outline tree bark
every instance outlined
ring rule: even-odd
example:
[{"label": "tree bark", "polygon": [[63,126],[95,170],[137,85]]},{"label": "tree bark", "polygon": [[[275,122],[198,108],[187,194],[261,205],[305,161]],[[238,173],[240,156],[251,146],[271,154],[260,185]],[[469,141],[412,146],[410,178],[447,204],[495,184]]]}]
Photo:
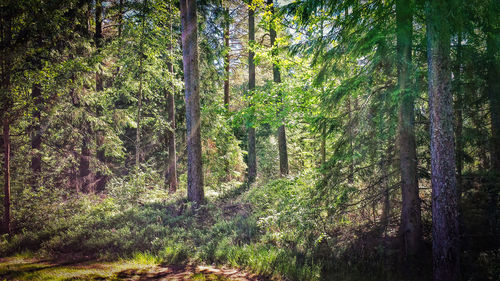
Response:
[{"label": "tree bark", "polygon": [[450,89],[450,29],[449,18],[442,16],[448,14],[451,8],[448,0],[435,0],[426,2],[427,37],[428,49],[428,71],[431,142],[431,173],[432,195],[432,210],[433,264],[434,270],[433,275],[435,281],[454,280],[459,280],[459,244],[458,211],[455,166],[453,120],[453,101]]},{"label": "tree bark", "polygon": [[143,87],[143,68],[144,52],[143,41],[144,37],[145,21],[147,4],[147,0],[145,0],[143,4],[142,19],[142,28],[140,37],[139,56],[139,86],[137,100],[136,129],[135,155],[135,166],[137,170],[140,164],[141,158],[141,117],[142,109]]},{"label": "tree bark", "polygon": [[11,234],[11,232],[10,200],[10,127],[9,120],[5,115],[3,118],[3,142],[4,148],[3,146],[4,158],[4,199],[3,197],[4,205],[3,233]]},{"label": "tree bark", "polygon": [[224,63],[225,70],[224,77],[224,105],[227,111],[229,109],[230,97],[230,86],[229,81],[230,75],[229,70],[230,72],[230,47],[229,43],[230,37],[230,25],[229,8],[225,6],[224,11],[224,46],[225,50]]},{"label": "tree bark", "polygon": [[411,0],[396,0],[397,61],[398,79],[398,83],[400,94],[400,102],[398,123],[400,167],[402,200],[402,205],[400,233],[403,239],[405,253],[407,257],[414,256],[418,253],[421,243],[422,235],[420,203],[417,170],[417,164],[416,145],[414,127],[414,96],[411,90],[411,62],[412,36],[413,4]]},{"label": "tree bark", "polygon": [[462,49],[461,40],[462,42],[462,32],[459,31],[457,38],[456,62],[454,71],[455,83],[455,95],[456,97],[454,107],[455,111],[455,123],[456,157],[457,180],[458,198],[462,197],[461,196],[462,184],[463,160],[463,142],[462,138],[463,120],[463,94],[461,80],[461,71]]},{"label": "tree bark", "polygon": [[[95,19],[95,31],[94,38],[97,51],[100,54],[102,47],[103,36],[102,31],[102,22],[103,20],[102,15],[103,13],[102,0],[96,0]],[[99,127],[96,131],[96,157],[99,163],[105,164],[105,151],[103,147],[104,139],[104,133]],[[96,174],[96,191],[101,192],[104,190],[106,183],[106,177],[99,170]],[[100,64],[99,68],[96,72],[96,92],[100,92],[103,91],[103,74]],[[102,109],[101,105],[97,105],[96,114],[98,118],[102,116]]]},{"label": "tree bark", "polygon": [[[280,175],[285,176],[289,174],[288,159],[287,147],[286,140],[286,134],[284,121],[282,118],[281,123],[282,123],[279,127],[277,132],[278,136],[279,162],[280,160]],[[272,49],[273,59],[273,79],[276,84],[281,83],[281,77],[280,73],[279,66],[276,62],[277,50],[277,46],[275,46],[275,42],[277,35],[273,22],[271,22],[270,27],[270,41]],[[279,117],[283,107],[283,98],[280,90],[278,93],[278,97],[279,108],[277,113],[278,117]],[[273,0],[268,0],[267,3],[270,7],[273,19],[274,19],[274,7]]]},{"label": "tree bark", "polygon": [[181,0],[180,5],[182,28],[182,39],[183,61],[185,88],[187,138],[188,170],[188,200],[193,202],[197,205],[203,204],[204,200],[203,174],[202,165],[201,132],[199,82],[198,50],[197,39],[197,10],[196,0]]},{"label": "tree bark", "polygon": [[[500,5],[498,1],[490,0],[489,5],[488,23],[486,32],[487,58],[487,66],[486,89],[489,100],[491,129],[491,170],[496,177],[500,179],[500,58],[500,28],[499,21]],[[496,219],[498,195],[498,187],[493,182],[488,188],[488,216],[490,232],[493,237],[496,237],[497,233],[496,227],[497,225]]]},{"label": "tree bark", "polygon": [[[175,116],[175,102],[174,95],[175,87],[172,81],[170,84],[170,89],[167,89],[167,121],[170,127],[166,132],[168,151],[168,156],[167,171],[165,177],[165,183],[170,193],[174,193],[177,189],[177,171],[176,167],[177,162],[176,151],[176,144],[175,131],[176,127]],[[168,48],[170,52],[170,57],[167,63],[167,67],[171,76],[171,79],[174,79],[173,58],[173,21],[170,17],[170,40]],[[169,16],[171,17],[172,10],[169,2]]]},{"label": "tree bark", "polygon": [[[251,183],[255,181],[257,174],[256,149],[256,142],[255,129],[252,119],[248,130],[248,182]],[[253,92],[255,88],[255,67],[254,58],[255,54],[251,49],[249,52],[248,64],[249,74],[249,86],[248,84],[249,95],[253,95]],[[248,9],[248,13],[249,45],[255,41],[255,28],[254,11],[250,6]],[[253,115],[249,118],[253,119]],[[251,103],[250,106],[254,106]]]},{"label": "tree bark", "polygon": [[140,163],[141,146],[140,144],[141,138],[140,134],[141,134],[140,128],[141,130],[141,120],[142,102],[142,98],[143,76],[142,78],[143,65],[142,54],[140,54],[141,58],[139,60],[139,87],[137,101],[136,126],[137,126],[136,131],[135,153],[135,166],[138,170]]},{"label": "tree bark", "polygon": [[39,188],[39,182],[41,174],[41,151],[40,153],[42,139],[41,138],[41,124],[40,126],[41,118],[41,108],[42,104],[41,89],[39,84],[35,83],[32,88],[32,97],[34,105],[32,113],[33,126],[31,134],[31,145],[32,151],[31,164],[31,168],[33,175],[33,180],[32,185],[33,189]]},{"label": "tree bark", "polygon": [[[82,192],[86,193],[91,192],[90,183],[90,150],[88,147],[88,143],[89,139],[85,132],[83,134],[82,144],[81,151],[79,169],[81,182],[81,186]],[[89,129],[87,122],[85,122],[87,126],[85,126],[85,130]]]}]

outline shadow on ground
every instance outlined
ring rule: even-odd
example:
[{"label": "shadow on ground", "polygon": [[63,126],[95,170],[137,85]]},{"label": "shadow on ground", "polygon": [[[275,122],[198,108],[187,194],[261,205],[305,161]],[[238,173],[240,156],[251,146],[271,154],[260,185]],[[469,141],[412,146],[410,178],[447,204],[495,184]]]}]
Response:
[{"label": "shadow on ground", "polygon": [[68,262],[58,263],[47,261],[42,261],[33,259],[15,258],[5,258],[0,260],[0,280],[135,280],[184,280],[207,281],[229,281],[233,280],[244,281],[263,281],[267,279],[237,269],[219,268],[208,266],[182,265],[172,265],[164,266],[140,264],[126,261],[112,262]]}]

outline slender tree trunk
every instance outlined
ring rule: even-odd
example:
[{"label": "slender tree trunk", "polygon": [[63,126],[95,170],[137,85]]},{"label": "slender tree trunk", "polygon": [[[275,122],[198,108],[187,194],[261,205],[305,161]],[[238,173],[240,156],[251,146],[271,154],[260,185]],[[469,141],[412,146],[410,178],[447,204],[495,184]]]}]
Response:
[{"label": "slender tree trunk", "polygon": [[406,257],[414,256],[418,253],[420,246],[422,237],[421,216],[419,192],[417,173],[417,164],[416,145],[414,129],[414,96],[411,90],[411,61],[413,5],[412,0],[396,0],[396,6],[397,58],[398,82],[400,93],[400,102],[398,124],[401,183],[402,201],[402,207],[400,233],[404,242]]},{"label": "slender tree trunk", "polygon": [[136,123],[137,129],[136,127],[135,158],[135,166],[137,170],[140,164],[141,158],[141,116],[142,110],[143,88],[143,71],[144,49],[143,45],[145,26],[145,21],[147,4],[147,0],[145,0],[143,4],[142,19],[142,28],[140,37],[139,56],[139,89],[138,89]]},{"label": "slender tree trunk", "polygon": [[[486,44],[487,46],[487,74],[486,81],[487,85],[486,89],[489,99],[491,130],[491,170],[496,177],[500,179],[500,45],[500,25],[499,21],[500,5],[496,0],[490,0],[489,5],[489,9]],[[493,183],[488,186],[488,217],[490,232],[493,237],[497,236],[497,222],[498,186]]]},{"label": "slender tree trunk", "polygon": [[[84,131],[83,135],[80,160],[79,168],[80,178],[82,182],[81,184],[82,192],[86,193],[91,192],[90,187],[90,150],[88,147],[88,143],[89,139],[86,133]],[[89,127],[87,123],[84,130],[89,130]]]},{"label": "slender tree trunk", "polygon": [[193,202],[197,205],[202,204],[204,200],[203,174],[202,163],[200,106],[199,83],[198,48],[197,41],[197,9],[196,0],[181,0],[180,4],[182,28],[182,38],[183,60],[185,87],[186,116],[187,134],[188,173],[188,200]]},{"label": "slender tree trunk", "polygon": [[135,166],[138,170],[140,164],[141,146],[140,147],[141,136],[140,138],[141,130],[141,121],[142,101],[143,75],[142,73],[143,69],[143,65],[142,54],[140,54],[141,57],[139,61],[139,84],[137,108],[136,121],[137,129],[136,127],[135,158]]},{"label": "slender tree trunk", "polygon": [[32,114],[33,126],[31,134],[31,146],[33,154],[31,158],[31,169],[33,174],[33,178],[32,187],[35,189],[39,187],[40,180],[41,174],[41,141],[42,143],[41,134],[41,124],[40,126],[41,118],[41,108],[40,108],[42,104],[41,89],[39,84],[35,83],[32,88],[32,97],[34,104],[34,108]]},{"label": "slender tree trunk", "polygon": [[[286,133],[285,129],[284,120],[281,120],[283,124],[279,126],[277,134],[278,134],[278,147],[279,151],[280,171],[280,175],[285,176],[289,174],[288,159],[287,147],[286,140]],[[270,40],[273,51],[272,51],[274,58],[272,59],[276,59],[277,53],[277,46],[275,46],[275,42],[277,35],[276,31],[274,27],[274,22],[271,22],[270,27]],[[277,63],[273,61],[273,78],[275,83],[277,84],[281,83],[281,77],[279,67]],[[280,105],[277,113],[279,118],[282,108],[283,98],[280,90],[278,93],[278,102]],[[274,19],[274,9],[273,0],[268,0],[267,4],[270,6],[271,12]]]},{"label": "slender tree trunk", "polygon": [[459,199],[461,197],[462,183],[463,161],[463,142],[462,138],[463,120],[463,94],[461,80],[461,71],[462,49],[462,32],[459,32],[457,38],[456,63],[454,72],[455,82],[455,94],[456,98],[455,103],[455,127],[456,153],[457,185]]},{"label": "slender tree trunk", "polygon": [[[96,0],[95,21],[95,26],[96,28],[94,36],[95,43],[98,54],[101,52],[102,46],[103,37],[102,30],[102,22],[103,20],[102,15],[103,13],[102,0]],[[104,133],[99,127],[96,131],[96,157],[100,164],[105,164],[105,151],[103,147],[104,139]],[[106,177],[99,170],[96,174],[96,191],[101,192],[104,190],[106,183]],[[103,75],[102,70],[99,64],[99,68],[96,73],[96,92],[100,92],[103,91]],[[99,104],[96,110],[96,115],[98,118],[102,116],[102,108]]]},{"label": "slender tree trunk", "polygon": [[[177,189],[177,167],[176,144],[175,131],[176,127],[175,116],[175,101],[174,97],[175,87],[172,81],[170,84],[170,88],[167,92],[167,121],[170,127],[167,131],[168,160],[168,164],[165,179],[165,183],[168,188],[170,193],[174,193]],[[170,52],[170,57],[167,63],[167,67],[171,76],[171,79],[174,79],[173,58],[173,21],[171,17],[170,20],[170,40],[168,48]],[[169,2],[169,16],[170,18],[172,13],[171,7]]]},{"label": "slender tree trunk", "polygon": [[11,118],[9,110],[12,106],[10,71],[11,71],[11,60],[9,56],[11,49],[12,30],[11,21],[9,18],[0,18],[0,34],[2,37],[3,48],[0,49],[1,71],[0,106],[0,116],[2,120],[3,131],[2,140],[2,145],[4,157],[3,167],[4,177],[4,195],[3,199],[4,207],[4,215],[2,229],[3,233],[11,234],[10,198],[10,147],[10,123]]},{"label": "slender tree trunk", "polygon": [[454,147],[453,116],[453,101],[450,89],[450,28],[449,19],[442,16],[448,13],[451,7],[448,0],[435,0],[426,2],[427,35],[428,45],[428,72],[429,94],[429,104],[431,127],[431,168],[432,200],[432,224],[434,280],[438,281],[459,280],[459,245],[458,212]]},{"label": "slender tree trunk", "polygon": [[326,127],[327,126],[323,125],[321,130],[321,145],[320,149],[321,153],[321,165],[323,165],[326,161]]},{"label": "slender tree trunk", "polygon": [[348,181],[349,185],[354,183],[354,163],[353,142],[353,137],[354,139],[353,128],[354,124],[352,114],[351,97],[347,97],[348,123],[348,128],[349,146],[348,150],[349,162]]},{"label": "slender tree trunk", "polygon": [[10,203],[10,128],[9,119],[4,115],[3,126],[3,142],[4,148],[3,146],[4,156],[4,199],[3,197],[4,205],[4,210],[3,229],[4,233],[6,233],[10,235],[11,231]]},{"label": "slender tree trunk", "polygon": [[392,156],[393,150],[392,139],[389,137],[385,155],[382,156],[380,163],[380,167],[382,174],[383,179],[381,184],[382,186],[382,207],[381,222],[383,229],[384,236],[386,234],[389,223],[390,214],[391,212],[390,195],[389,174]]},{"label": "slender tree trunk", "polygon": [[230,25],[229,8],[225,6],[224,11],[224,45],[225,49],[224,64],[225,68],[224,79],[224,105],[227,110],[229,110],[230,96],[230,86],[229,81],[230,75],[229,70],[230,72],[230,44],[229,46],[230,40]]},{"label": "slender tree trunk", "polygon": [[[251,120],[250,125],[248,129],[248,182],[251,183],[255,181],[257,174],[256,149],[256,143],[255,128],[253,124],[253,120]],[[249,94],[252,95],[255,88],[255,72],[254,53],[251,49],[249,52],[248,64],[249,72]],[[249,40],[249,45],[255,41],[255,31],[254,10],[250,7],[248,8]],[[250,106],[254,106],[251,103]],[[249,117],[253,119],[253,116]]]}]

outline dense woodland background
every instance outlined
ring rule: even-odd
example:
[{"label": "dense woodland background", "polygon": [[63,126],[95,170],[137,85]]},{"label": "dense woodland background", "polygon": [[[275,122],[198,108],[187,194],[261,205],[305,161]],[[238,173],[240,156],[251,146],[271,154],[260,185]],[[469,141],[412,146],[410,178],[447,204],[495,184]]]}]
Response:
[{"label": "dense woodland background", "polygon": [[296,280],[500,280],[500,0],[345,0],[246,1],[172,0],[0,0],[1,80],[0,102],[3,137],[0,141],[3,195],[1,256],[30,252],[33,256],[106,260],[146,255],[158,263],[171,264],[189,263],[226,265],[243,268],[269,278]]}]

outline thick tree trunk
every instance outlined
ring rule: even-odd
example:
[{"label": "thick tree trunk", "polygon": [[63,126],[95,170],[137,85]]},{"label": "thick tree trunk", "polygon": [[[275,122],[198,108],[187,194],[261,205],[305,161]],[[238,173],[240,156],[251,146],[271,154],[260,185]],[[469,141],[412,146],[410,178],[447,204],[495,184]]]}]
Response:
[{"label": "thick tree trunk", "polygon": [[196,0],[181,0],[180,4],[182,28],[182,38],[183,60],[185,87],[186,116],[187,134],[188,173],[188,200],[193,202],[197,205],[202,204],[204,200],[203,174],[202,163],[200,105],[199,84],[198,49],[197,40],[197,10]]},{"label": "thick tree trunk", "polygon": [[[286,140],[286,133],[285,129],[284,120],[281,120],[283,124],[279,126],[277,133],[278,135],[278,147],[279,151],[280,171],[280,176],[285,176],[289,174],[288,159],[287,147]],[[276,31],[274,27],[274,23],[270,23],[270,41],[272,49],[273,56],[277,56],[277,46],[275,46],[275,42],[277,35]],[[281,83],[281,77],[279,67],[275,61],[273,64],[273,79],[276,84]],[[278,94],[278,102],[280,106],[278,110],[278,117],[282,108],[283,99],[281,91]],[[273,0],[268,0],[267,4],[270,5],[271,12],[274,18],[274,9]],[[276,57],[272,58],[276,60]]]},{"label": "thick tree trunk", "polygon": [[31,146],[32,150],[31,165],[31,169],[33,174],[33,178],[32,187],[35,189],[39,187],[41,172],[41,146],[42,141],[41,136],[41,108],[42,104],[41,89],[39,84],[34,84],[32,88],[32,98],[34,103],[34,107],[32,113],[33,126],[31,134]]},{"label": "thick tree trunk", "polygon": [[[253,120],[251,120],[251,124],[248,130],[248,182],[251,183],[255,181],[257,174],[256,149],[256,142],[255,129],[253,124]],[[253,95],[253,91],[255,88],[255,73],[254,52],[250,50],[249,53],[248,63],[249,73],[249,85],[248,87],[250,95]],[[252,44],[255,40],[255,31],[254,10],[249,7],[248,10],[248,14],[249,44]],[[253,119],[253,116],[249,117]],[[252,106],[252,104],[249,105]]]},{"label": "thick tree trunk", "polygon": [[411,0],[396,0],[396,7],[397,59],[398,81],[400,93],[400,102],[398,124],[401,183],[402,203],[400,234],[403,238],[406,256],[414,256],[418,253],[420,246],[422,237],[421,216],[419,192],[417,173],[417,166],[416,145],[414,129],[414,96],[411,90],[411,77],[410,73],[411,67],[412,25],[413,13]]},{"label": "thick tree trunk", "polygon": [[449,19],[442,16],[448,13],[451,8],[447,0],[435,0],[426,2],[428,53],[429,104],[431,127],[431,156],[432,212],[433,261],[435,281],[459,280],[459,241],[457,197],[453,123],[453,101],[450,89],[450,30]]},{"label": "thick tree trunk", "polygon": [[[170,193],[174,193],[177,189],[177,167],[176,144],[175,131],[176,127],[175,116],[175,102],[174,95],[175,87],[172,81],[170,84],[170,89],[167,90],[167,121],[170,127],[166,132],[168,151],[168,157],[167,171],[165,177],[165,183]],[[172,20],[170,17],[170,42],[168,48],[170,52],[170,57],[167,63],[167,66],[170,73],[172,79],[174,78],[173,59],[173,29]],[[169,14],[170,16],[172,11],[169,3]]]},{"label": "thick tree trunk", "polygon": [[11,228],[10,205],[10,126],[8,118],[5,115],[3,118],[3,141],[4,163],[4,199],[3,197],[4,205],[3,233],[11,234]]},{"label": "thick tree trunk", "polygon": [[229,42],[230,36],[230,27],[229,8],[227,7],[225,8],[224,9],[224,45],[225,49],[224,64],[225,68],[224,79],[224,105],[227,110],[229,110],[230,96],[229,80],[230,76],[229,72],[230,70],[230,44],[229,46],[230,40]]}]

